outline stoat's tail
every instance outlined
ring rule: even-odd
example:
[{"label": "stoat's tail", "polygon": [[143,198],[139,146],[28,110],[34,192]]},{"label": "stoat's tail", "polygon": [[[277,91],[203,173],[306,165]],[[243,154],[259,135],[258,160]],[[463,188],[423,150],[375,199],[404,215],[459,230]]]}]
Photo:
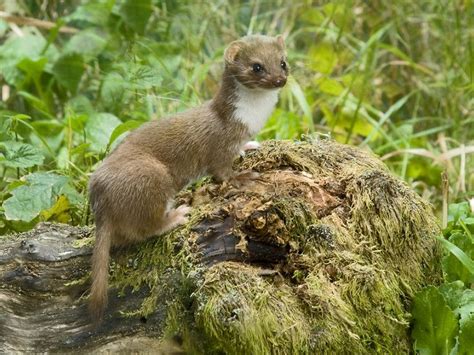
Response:
[{"label": "stoat's tail", "polygon": [[108,292],[108,275],[109,261],[112,233],[109,227],[103,226],[97,226],[96,231],[96,239],[92,257],[92,284],[90,298],[89,309],[93,322],[97,325],[101,320],[107,304]]}]

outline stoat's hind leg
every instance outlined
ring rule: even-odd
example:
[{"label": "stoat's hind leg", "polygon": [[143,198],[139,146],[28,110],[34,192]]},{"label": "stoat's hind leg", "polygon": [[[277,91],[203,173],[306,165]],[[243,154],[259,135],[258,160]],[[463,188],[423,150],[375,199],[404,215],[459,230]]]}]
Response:
[{"label": "stoat's hind leg", "polygon": [[180,225],[187,223],[188,219],[187,215],[188,215],[192,208],[186,205],[182,205],[174,209],[171,209],[167,212],[162,220],[161,226],[154,232],[158,235],[166,233]]}]

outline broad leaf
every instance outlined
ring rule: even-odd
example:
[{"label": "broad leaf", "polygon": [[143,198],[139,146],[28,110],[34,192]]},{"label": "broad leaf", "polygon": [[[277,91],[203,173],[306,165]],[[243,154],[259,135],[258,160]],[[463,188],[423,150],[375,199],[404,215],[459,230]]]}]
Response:
[{"label": "broad leaf", "polygon": [[27,36],[19,37],[13,36],[7,39],[4,44],[0,48],[0,72],[5,78],[8,83],[14,85],[18,84],[21,81],[23,76],[21,72],[17,67],[17,64],[24,58],[29,58],[33,60],[37,59],[40,54],[42,49],[46,44],[46,40],[42,37],[34,35],[25,35]]},{"label": "broad leaf", "polygon": [[133,120],[129,120],[117,126],[112,133],[109,140],[108,147],[109,147],[113,144],[115,140],[121,136],[123,134],[129,131],[133,130],[137,128],[143,124],[144,123],[139,121]]},{"label": "broad leaf", "polygon": [[454,204],[450,204],[448,208],[448,226],[447,231],[449,232],[453,226],[457,224],[460,219],[465,220],[471,214],[470,207],[468,203],[469,202],[462,202],[460,203]]},{"label": "broad leaf", "polygon": [[74,12],[70,15],[66,17],[66,21],[71,21],[86,22],[94,24],[100,26],[104,26],[106,25],[113,7],[115,0],[95,0],[86,2],[76,8]]},{"label": "broad leaf", "polygon": [[314,82],[318,85],[318,89],[322,92],[330,95],[337,96],[341,95],[341,94],[344,90],[344,86],[338,81],[337,80],[326,77],[322,77],[317,80]]},{"label": "broad leaf", "polygon": [[127,25],[139,34],[143,34],[145,30],[147,24],[152,12],[151,0],[125,0],[120,9],[120,14],[124,20]]},{"label": "broad leaf", "polygon": [[63,195],[61,195],[52,207],[46,210],[41,211],[41,216],[43,220],[49,220],[54,218],[54,220],[63,223],[69,223],[71,216],[67,213],[70,208],[70,204],[68,198]]},{"label": "broad leaf", "polygon": [[68,184],[69,180],[67,177],[47,172],[49,173],[36,173],[26,176],[26,184],[20,186],[11,191],[12,196],[5,201],[3,205],[5,215],[8,220],[29,222],[35,218],[43,211],[49,210],[54,206],[61,195],[66,196],[71,202],[77,192]]},{"label": "broad leaf", "polygon": [[462,324],[470,318],[468,317],[474,316],[474,290],[465,287],[461,281],[458,281],[447,284],[441,285],[439,288],[440,293],[443,295],[449,307],[458,315],[460,320],[460,324]]},{"label": "broad leaf", "polygon": [[320,43],[310,48],[309,53],[309,62],[308,64],[311,69],[317,72],[324,74],[330,74],[333,70],[336,65],[338,60],[337,53],[334,49],[332,44],[325,42],[320,42]]},{"label": "broad leaf", "polygon": [[443,295],[448,306],[453,310],[454,310],[460,306],[460,302],[462,298],[465,287],[463,282],[458,280],[450,283],[443,284],[438,288],[439,292]]},{"label": "broad leaf", "polygon": [[0,72],[9,84],[17,86],[22,82],[24,75],[17,65],[25,59],[35,62],[45,57],[49,60],[53,60],[57,55],[57,50],[51,45],[46,52],[42,53],[47,43],[45,39],[39,35],[27,34],[21,37],[13,36],[9,37],[1,47],[0,45]]},{"label": "broad leaf", "polygon": [[472,314],[467,318],[461,322],[460,332],[458,340],[458,350],[457,355],[472,355],[474,351],[474,314]]},{"label": "broad leaf", "polygon": [[17,67],[23,71],[26,74],[33,78],[39,78],[45,67],[48,61],[48,58],[42,56],[35,60],[33,60],[29,58],[25,58],[18,62]]},{"label": "broad leaf", "polygon": [[[458,306],[454,311],[455,313],[459,315],[460,319],[460,325],[464,324],[470,318],[474,317],[474,290],[470,289],[465,289],[460,298]],[[474,337],[474,332],[473,335]]]},{"label": "broad leaf", "polygon": [[115,72],[111,72],[105,76],[102,85],[100,95],[105,107],[109,110],[117,109],[122,106],[124,101],[126,101],[132,89],[130,85],[120,74]]},{"label": "broad leaf", "polygon": [[458,330],[458,321],[456,315],[448,306],[443,296],[436,288],[431,286],[418,293],[414,299],[414,303],[412,311],[414,325],[412,333],[412,336],[415,341],[415,349],[422,354],[449,354],[455,344],[455,340]]},{"label": "broad leaf", "polygon": [[85,128],[87,136],[90,141],[90,149],[97,153],[102,153],[106,150],[111,136],[114,129],[122,123],[117,117],[109,113],[97,113],[90,116]]},{"label": "broad leaf", "polygon": [[72,53],[63,55],[57,60],[53,67],[53,73],[58,82],[65,87],[71,91],[75,92],[77,88],[85,69],[85,65],[84,60],[82,55],[77,53]]},{"label": "broad leaf", "polygon": [[64,53],[77,53],[82,55],[87,58],[93,58],[97,56],[102,52],[105,47],[107,43],[106,38],[103,34],[99,34],[92,30],[85,30],[78,33],[71,38],[64,48]]},{"label": "broad leaf", "polygon": [[6,142],[0,142],[0,153],[3,154],[3,158],[4,159],[0,158],[0,163],[8,167],[15,168],[28,168],[37,165],[43,164],[44,157],[40,150],[33,146],[29,144],[13,141],[8,141]]}]

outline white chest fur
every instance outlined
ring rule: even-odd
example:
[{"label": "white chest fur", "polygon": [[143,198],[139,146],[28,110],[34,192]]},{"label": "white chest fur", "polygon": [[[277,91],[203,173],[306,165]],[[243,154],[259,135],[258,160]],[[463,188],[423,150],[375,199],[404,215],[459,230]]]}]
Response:
[{"label": "white chest fur", "polygon": [[253,136],[259,132],[263,127],[268,118],[272,112],[278,100],[279,89],[249,89],[237,82],[237,88],[235,106],[234,118],[238,119],[248,127],[251,136]]}]

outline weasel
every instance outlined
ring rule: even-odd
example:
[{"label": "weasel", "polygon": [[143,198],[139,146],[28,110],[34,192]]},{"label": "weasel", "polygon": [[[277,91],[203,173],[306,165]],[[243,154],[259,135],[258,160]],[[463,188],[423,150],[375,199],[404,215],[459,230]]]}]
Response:
[{"label": "weasel", "polygon": [[111,247],[140,242],[153,236],[161,235],[186,222],[190,207],[184,205],[177,208],[171,208],[175,194],[192,181],[206,175],[211,175],[219,182],[235,177],[232,167],[233,160],[241,150],[258,148],[258,142],[245,142],[260,131],[277,103],[279,90],[285,85],[289,71],[283,36],[274,37],[252,34],[231,43],[224,52],[225,67],[220,88],[213,99],[200,106],[167,118],[148,122],[128,135],[102,163],[92,175],[89,184],[89,195],[96,226],[96,239],[92,259],[92,282],[89,309],[95,322],[101,321],[107,302],[109,254]]}]

